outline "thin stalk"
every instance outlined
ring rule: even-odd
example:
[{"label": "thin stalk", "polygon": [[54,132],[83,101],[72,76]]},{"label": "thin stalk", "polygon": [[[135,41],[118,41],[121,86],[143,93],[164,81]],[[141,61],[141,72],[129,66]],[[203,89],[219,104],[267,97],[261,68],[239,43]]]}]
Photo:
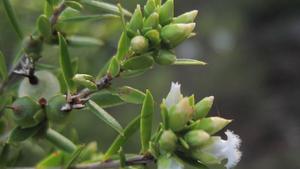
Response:
[{"label": "thin stalk", "polygon": [[69,153],[73,153],[76,149],[77,148],[75,144],[65,137],[56,131],[50,128],[46,130],[45,137],[46,139],[57,147]]}]

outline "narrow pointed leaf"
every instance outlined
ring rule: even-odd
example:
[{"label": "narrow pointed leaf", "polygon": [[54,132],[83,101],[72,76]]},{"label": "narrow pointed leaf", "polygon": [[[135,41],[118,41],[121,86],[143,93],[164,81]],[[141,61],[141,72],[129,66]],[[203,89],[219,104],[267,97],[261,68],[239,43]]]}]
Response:
[{"label": "narrow pointed leaf", "polygon": [[128,86],[125,86],[121,87],[117,89],[118,94],[122,100],[128,103],[137,104],[142,104],[144,100],[145,96],[145,93],[142,92],[138,90]]},{"label": "narrow pointed leaf", "polygon": [[113,57],[108,68],[107,73],[108,74],[112,77],[115,77],[119,74],[120,70],[120,65],[116,57]]},{"label": "narrow pointed leaf", "polygon": [[205,62],[192,59],[178,59],[172,64],[177,65],[206,65],[206,63]]},{"label": "narrow pointed leaf", "polygon": [[151,91],[147,90],[146,93],[141,112],[140,129],[140,133],[142,148],[142,152],[145,153],[147,152],[149,148],[149,144],[151,137],[152,126],[152,122],[154,110],[154,102],[153,97],[150,92]]},{"label": "narrow pointed leaf", "polygon": [[23,32],[22,32],[18,22],[17,18],[10,2],[10,0],[3,0],[3,2],[4,8],[6,12],[11,24],[12,24],[13,27],[20,39],[23,39],[24,37]]},{"label": "narrow pointed leaf", "polygon": [[73,152],[70,158],[67,162],[67,163],[64,167],[64,169],[68,169],[69,168],[74,164],[81,154],[85,147],[86,146],[82,145],[81,146],[80,145],[74,153]]},{"label": "narrow pointed leaf", "polygon": [[100,106],[100,107],[105,108],[118,106],[126,103],[118,96],[119,95],[114,94],[107,90],[102,90],[100,91],[95,93],[91,95],[91,100],[92,100]]},{"label": "narrow pointed leaf", "polygon": [[154,62],[153,57],[151,55],[145,54],[144,55],[138,56],[133,57],[129,59],[126,62],[125,61],[123,65],[125,69],[133,70],[144,69],[152,67],[152,66]]},{"label": "narrow pointed leaf", "polygon": [[73,1],[65,1],[64,4],[69,7],[79,11],[82,9],[83,9],[83,7],[79,2]]},{"label": "narrow pointed leaf", "polygon": [[60,54],[60,66],[62,70],[64,80],[68,88],[71,92],[75,92],[76,91],[75,84],[72,79],[74,75],[74,74],[71,61],[68,50],[66,42],[63,36],[59,34],[59,38]]},{"label": "narrow pointed leaf", "polygon": [[104,160],[108,160],[112,155],[116,154],[119,150],[133,134],[138,130],[140,122],[140,116],[138,116],[128,124],[124,130],[123,135],[120,134],[114,141],[111,145],[106,152],[104,156]]},{"label": "narrow pointed leaf", "polygon": [[76,151],[77,148],[75,144],[67,138],[61,134],[54,130],[50,128],[48,128],[45,134],[45,139],[46,139],[58,148],[68,153],[72,153]]},{"label": "narrow pointed leaf", "polygon": [[122,127],[117,120],[108,113],[102,108],[95,103],[94,101],[90,100],[89,100],[87,104],[88,107],[96,116],[107,124],[119,133],[121,134],[123,133],[123,129]]},{"label": "narrow pointed leaf", "polygon": [[6,61],[4,56],[0,50],[0,74],[3,80],[6,80],[8,76],[7,66],[6,65]]},{"label": "narrow pointed leaf", "polygon": [[62,166],[65,160],[66,160],[65,157],[66,159],[66,154],[64,152],[60,151],[55,151],[57,152],[54,152],[49,155],[43,159],[39,162],[38,163],[36,166],[37,169],[43,169],[52,168],[60,166]]},{"label": "narrow pointed leaf", "polygon": [[103,45],[103,41],[99,40],[101,39],[92,38],[94,37],[78,36],[70,36],[72,37],[68,37],[67,40],[70,46],[79,47],[88,47],[97,46],[101,46]]},{"label": "narrow pointed leaf", "polygon": [[59,21],[65,23],[74,22],[74,23],[77,22],[90,21],[94,21],[106,19],[117,19],[121,18],[117,15],[113,14],[105,14],[101,15],[92,15],[78,16],[70,17],[63,19],[62,19]]},{"label": "narrow pointed leaf", "polygon": [[116,56],[120,62],[121,61],[125,58],[125,57],[128,52],[130,45],[130,38],[128,37],[126,32],[123,32],[121,35],[120,39],[118,43],[118,47],[117,51]]},{"label": "narrow pointed leaf", "polygon": [[37,25],[38,29],[42,36],[44,36],[46,38],[50,37],[52,32],[51,31],[51,24],[49,20],[46,15],[43,15],[39,16],[39,17],[37,21]]},{"label": "narrow pointed leaf", "polygon": [[[100,8],[109,12],[118,13],[119,13],[119,10],[117,6],[109,3],[96,1],[97,0],[87,0],[83,1],[83,2],[91,6],[93,6],[99,8]],[[123,8],[124,15],[131,16],[132,14],[127,10]]]}]

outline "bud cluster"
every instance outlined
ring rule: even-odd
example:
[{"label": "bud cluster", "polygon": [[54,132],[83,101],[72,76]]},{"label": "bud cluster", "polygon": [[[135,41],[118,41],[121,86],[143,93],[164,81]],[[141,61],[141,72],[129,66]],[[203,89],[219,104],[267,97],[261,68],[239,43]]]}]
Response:
[{"label": "bud cluster", "polygon": [[[137,6],[130,21],[126,26],[126,35],[130,40],[129,54],[125,61],[123,65],[125,69],[135,70],[138,69],[144,69],[148,68],[152,66],[154,62],[161,65],[168,65],[174,63],[176,59],[176,56],[172,50],[175,47],[193,35],[193,31],[195,27],[194,20],[198,12],[196,10],[185,13],[177,17],[174,17],[174,0],[168,0],[162,5],[160,1],[152,0],[148,0],[142,11],[140,5]],[[144,63],[142,67],[136,67],[134,63]]]},{"label": "bud cluster", "polygon": [[[214,98],[213,96],[203,98],[199,103],[195,103],[193,95],[189,97],[183,97],[180,91],[180,84],[176,83],[172,83],[171,89],[167,97],[163,101],[161,105],[161,112],[164,123],[164,126],[158,141],[158,150],[160,155],[165,155],[167,154],[180,157],[181,154],[185,154],[189,159],[200,162],[200,163],[208,166],[211,165],[221,165],[223,160],[228,159],[227,168],[231,168],[235,164],[236,164],[240,157],[240,152],[238,151],[240,139],[231,132],[225,132],[229,140],[223,140],[219,137],[214,135],[228,125],[232,121],[219,117],[206,117],[212,106]],[[228,154],[222,154],[222,151],[226,151]],[[228,141],[233,138],[234,141]],[[234,157],[230,156],[230,152]]]}]

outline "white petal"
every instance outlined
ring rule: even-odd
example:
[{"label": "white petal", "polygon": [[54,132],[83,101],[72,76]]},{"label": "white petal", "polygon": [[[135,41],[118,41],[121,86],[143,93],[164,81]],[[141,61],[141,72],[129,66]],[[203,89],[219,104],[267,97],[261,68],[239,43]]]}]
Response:
[{"label": "white petal", "polygon": [[226,168],[229,169],[237,165],[237,163],[240,161],[241,155],[240,149],[239,151],[241,141],[238,135],[235,134],[231,131],[227,130],[225,133],[227,137],[227,140],[220,139],[222,138],[220,137],[213,137],[213,143],[210,145],[207,146],[202,150],[212,155],[218,159],[221,160],[227,159]]},{"label": "white petal", "polygon": [[227,136],[227,150],[226,152],[228,161],[226,165],[227,168],[231,168],[237,165],[237,164],[240,160],[242,154],[241,153],[239,149],[240,147],[241,140],[238,135],[235,134],[231,131],[227,130],[225,133]]},{"label": "white petal", "polygon": [[166,98],[166,103],[165,101],[167,109],[170,109],[172,106],[177,104],[182,98],[181,90],[180,89],[181,85],[178,82],[174,83],[172,82],[171,88]]}]

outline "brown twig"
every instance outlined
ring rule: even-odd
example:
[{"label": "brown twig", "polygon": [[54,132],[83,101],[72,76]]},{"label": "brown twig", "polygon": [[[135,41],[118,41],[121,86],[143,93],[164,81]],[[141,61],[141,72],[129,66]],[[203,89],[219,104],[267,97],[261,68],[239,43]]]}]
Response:
[{"label": "brown twig", "polygon": [[[112,161],[107,161],[102,163],[100,162],[88,164],[83,164],[72,167],[70,168],[73,169],[106,169],[110,168],[110,169],[114,168],[118,168],[122,166],[121,165],[120,160],[110,160]],[[133,157],[129,158],[125,161],[125,165],[128,166],[141,165],[145,165],[154,162],[155,159],[151,156],[145,156],[140,155]]]}]

